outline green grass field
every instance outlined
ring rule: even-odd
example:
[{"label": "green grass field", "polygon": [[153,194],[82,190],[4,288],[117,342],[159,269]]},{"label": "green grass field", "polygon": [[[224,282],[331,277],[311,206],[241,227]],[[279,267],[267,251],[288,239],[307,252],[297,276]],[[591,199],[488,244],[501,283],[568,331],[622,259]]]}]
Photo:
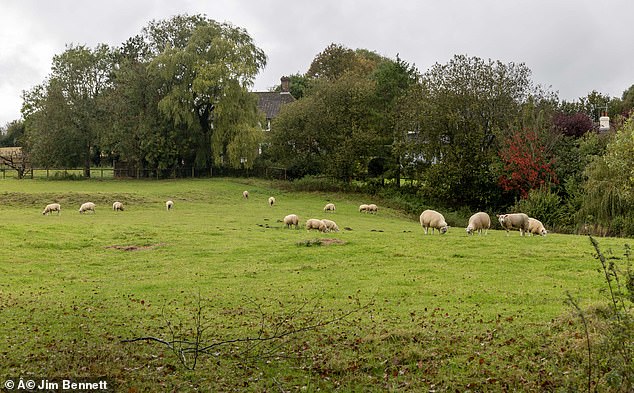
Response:
[{"label": "green grass field", "polygon": [[[450,228],[447,235],[425,235],[417,221],[361,195],[286,192],[260,180],[238,179],[150,181],[60,181],[0,179],[0,378],[107,377],[121,391],[514,391],[573,390],[584,387],[583,346],[577,323],[565,301],[567,291],[585,306],[606,300],[600,291],[605,285],[587,237],[552,234],[526,238],[492,229],[487,236],[467,236],[463,228]],[[332,218],[342,231],[324,234],[284,228],[280,220],[288,213],[298,214],[302,223],[308,218]],[[165,345],[155,341],[121,342],[147,335],[169,341],[195,341],[213,348],[195,358],[188,352],[182,360]],[[618,263],[623,262],[623,239],[599,239],[603,250]],[[53,200],[62,204],[62,215],[42,216],[42,208]],[[377,215],[358,213],[358,204],[375,202],[380,206]],[[79,205],[88,200],[97,204],[96,214],[78,214]],[[336,213],[326,214],[321,210],[328,201],[337,204]],[[114,213],[111,207],[115,199],[124,203],[126,211]],[[168,213],[163,203],[171,198],[176,204]],[[275,195],[278,204],[270,208],[265,201]],[[240,197],[243,190],[250,191],[249,201]],[[318,246],[316,239],[329,240]]]}]

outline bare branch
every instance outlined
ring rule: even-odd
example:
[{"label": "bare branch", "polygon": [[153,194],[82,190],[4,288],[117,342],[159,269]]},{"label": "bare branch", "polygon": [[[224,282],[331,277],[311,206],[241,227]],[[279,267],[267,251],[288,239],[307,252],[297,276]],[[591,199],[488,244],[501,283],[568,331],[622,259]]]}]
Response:
[{"label": "bare branch", "polygon": [[[245,345],[238,356],[261,358],[273,356],[288,343],[288,339],[294,336],[311,331],[315,331],[326,326],[342,322],[352,315],[370,307],[374,302],[362,305],[357,298],[355,307],[338,315],[329,312],[329,318],[319,319],[320,307],[318,302],[311,305],[311,301],[305,301],[296,308],[279,316],[267,316],[260,304],[251,299],[245,299],[260,313],[257,335],[227,339],[205,344],[203,334],[211,326],[204,326],[203,307],[199,294],[198,304],[193,319],[195,325],[192,329],[194,336],[191,340],[177,339],[179,334],[167,318],[166,322],[172,339],[168,341],[157,337],[147,336],[120,341],[126,343],[141,341],[157,342],[166,346],[174,352],[183,366],[191,370],[195,368],[200,354],[217,355],[217,349],[224,346],[239,344]],[[161,310],[165,317],[165,307]]]}]

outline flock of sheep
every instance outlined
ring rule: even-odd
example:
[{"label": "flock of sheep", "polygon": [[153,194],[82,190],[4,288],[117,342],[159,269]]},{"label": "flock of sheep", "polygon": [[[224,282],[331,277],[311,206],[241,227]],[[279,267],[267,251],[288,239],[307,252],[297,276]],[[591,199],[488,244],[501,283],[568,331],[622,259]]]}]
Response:
[{"label": "flock of sheep", "polygon": [[[544,236],[548,233],[544,226],[539,220],[529,217],[523,213],[497,215],[498,221],[508,234],[510,230],[519,230],[521,236],[527,235],[539,235]],[[446,233],[449,227],[443,215],[435,210],[424,210],[418,219],[426,235],[431,228],[433,234],[437,229],[440,234]],[[490,216],[484,212],[479,212],[471,215],[465,232],[470,235],[476,232],[480,234],[487,233],[491,226]],[[321,232],[339,232],[339,227],[333,220],[311,218],[306,221],[305,226],[307,230],[317,230]],[[299,228],[299,218],[295,213],[284,216],[283,223],[287,228]],[[375,214],[379,211],[376,204],[363,204],[359,206],[359,212]],[[61,213],[61,205],[57,203],[47,204],[42,213],[44,215],[48,215],[54,212]],[[80,215],[89,211],[95,212],[96,205],[90,201],[81,205],[79,209]],[[115,201],[112,206],[113,211],[123,211],[124,207],[121,202]],[[323,208],[324,212],[335,212],[336,208],[333,203],[328,203]],[[175,204],[171,199],[165,202],[166,210],[171,210]],[[271,208],[276,202],[275,197],[271,196],[267,201]],[[249,199],[249,192],[245,190],[242,195],[244,199]]]},{"label": "flock of sheep", "polygon": [[[43,215],[49,215],[56,211],[57,215],[61,214],[61,205],[58,203],[53,203],[45,206],[44,210],[42,212]],[[86,202],[81,205],[79,209],[79,213],[82,214],[90,211],[93,213],[95,213],[96,204],[92,202]],[[124,211],[124,207],[123,202],[115,201],[112,206],[113,211]],[[168,211],[172,209],[175,203],[171,200],[167,200],[165,204],[166,208]]]},{"label": "flock of sheep", "polygon": [[[521,236],[527,235],[539,235],[544,236],[548,233],[544,226],[539,220],[529,217],[523,213],[514,213],[508,214],[496,215],[500,224],[506,231],[508,235],[511,230],[519,230]],[[433,235],[435,228],[442,234],[446,233],[449,227],[442,214],[433,210],[425,210],[420,216],[419,220],[426,234],[431,227]],[[477,212],[470,217],[466,229],[466,233],[470,235],[477,231],[480,235],[484,231],[485,235],[491,226],[491,220],[489,215],[484,212]]]},{"label": "flock of sheep", "polygon": [[[512,230],[519,230],[521,236],[528,235],[538,235],[545,236],[548,232],[539,220],[529,217],[523,213],[514,213],[512,214],[505,214],[497,216],[501,226],[506,230],[507,234]],[[419,217],[420,223],[426,235],[431,228],[433,234],[436,229],[441,234],[446,233],[449,227],[442,214],[434,210],[425,210]],[[489,215],[484,212],[479,212],[472,215],[469,220],[466,231],[469,236],[475,232],[481,233],[487,233],[491,226],[491,220]],[[306,221],[306,229],[310,230],[314,229],[322,232],[339,231],[337,224],[333,221],[328,219],[319,219],[311,218]],[[299,217],[295,214],[290,214],[284,217],[283,222],[287,228],[293,227],[298,228],[299,222]],[[363,204],[359,206],[359,212],[378,213],[378,207],[374,204]],[[329,203],[323,208],[324,212],[334,212],[336,209],[334,203]],[[275,200],[272,196],[268,201],[271,207]],[[243,195],[248,199],[248,193],[246,190]]]}]

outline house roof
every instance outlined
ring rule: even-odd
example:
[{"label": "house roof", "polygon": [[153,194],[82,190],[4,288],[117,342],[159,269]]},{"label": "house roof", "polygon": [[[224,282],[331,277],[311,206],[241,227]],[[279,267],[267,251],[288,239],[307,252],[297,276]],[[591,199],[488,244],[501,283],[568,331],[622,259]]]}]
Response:
[{"label": "house roof", "polygon": [[285,104],[290,103],[295,101],[295,98],[288,92],[254,92],[258,97],[258,108],[263,111],[266,115],[266,119],[271,119],[275,118],[279,114],[281,107]]}]

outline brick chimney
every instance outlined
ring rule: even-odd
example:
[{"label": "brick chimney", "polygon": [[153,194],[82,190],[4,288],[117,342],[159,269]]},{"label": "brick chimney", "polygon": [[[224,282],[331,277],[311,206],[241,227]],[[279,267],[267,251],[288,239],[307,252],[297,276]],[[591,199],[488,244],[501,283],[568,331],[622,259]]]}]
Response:
[{"label": "brick chimney", "polygon": [[281,79],[281,93],[289,93],[290,91],[289,87],[290,85],[290,78],[286,76],[283,76]]}]

